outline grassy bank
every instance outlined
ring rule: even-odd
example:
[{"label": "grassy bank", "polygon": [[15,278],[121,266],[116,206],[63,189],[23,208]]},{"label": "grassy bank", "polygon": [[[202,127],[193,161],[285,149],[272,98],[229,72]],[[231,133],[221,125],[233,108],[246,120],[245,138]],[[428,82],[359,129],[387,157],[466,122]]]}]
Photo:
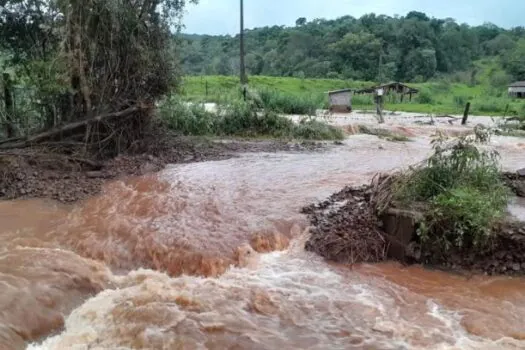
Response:
[{"label": "grassy bank", "polygon": [[309,118],[302,119],[298,124],[285,117],[279,115],[271,109],[260,108],[255,101],[251,100],[247,102],[237,99],[222,103],[216,112],[207,111],[203,105],[197,103],[189,104],[175,97],[164,100],[160,107],[160,117],[167,127],[184,135],[215,136],[222,137],[226,136],[255,138],[266,137],[284,139],[313,140],[340,140],[345,138],[341,129],[329,125]]},{"label": "grassy bank", "polygon": [[[425,114],[462,114],[466,102],[472,102],[471,115],[525,115],[525,102],[508,98],[505,87],[495,88],[482,81],[479,85],[471,86],[460,83],[453,83],[442,81],[413,84],[408,84],[421,91],[409,102],[395,101],[387,98],[385,105],[386,110],[413,112]],[[250,87],[267,95],[274,94],[274,100],[299,100],[308,101],[307,108],[326,108],[328,103],[326,92],[332,90],[344,88],[359,88],[373,86],[373,82],[354,81],[331,79],[305,79],[286,77],[276,77],[254,76],[250,78]],[[238,96],[238,78],[231,76],[199,76],[197,77],[186,77],[183,81],[182,91],[184,98],[193,101],[219,102],[228,96]],[[371,95],[358,95],[353,98],[353,109],[374,109],[373,101]]]}]

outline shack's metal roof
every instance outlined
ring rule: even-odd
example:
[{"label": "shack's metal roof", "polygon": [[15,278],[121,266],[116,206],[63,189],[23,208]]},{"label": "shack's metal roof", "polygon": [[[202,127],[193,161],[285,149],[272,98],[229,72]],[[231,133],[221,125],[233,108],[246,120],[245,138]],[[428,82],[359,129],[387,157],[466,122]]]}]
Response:
[{"label": "shack's metal roof", "polygon": [[509,87],[525,87],[525,81],[519,81],[515,82],[509,85]]}]

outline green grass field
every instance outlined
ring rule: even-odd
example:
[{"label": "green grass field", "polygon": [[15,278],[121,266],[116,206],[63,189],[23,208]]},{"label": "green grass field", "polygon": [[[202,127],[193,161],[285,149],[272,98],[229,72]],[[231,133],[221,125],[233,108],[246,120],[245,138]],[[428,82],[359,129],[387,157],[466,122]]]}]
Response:
[{"label": "green grass field", "polygon": [[[471,114],[476,115],[500,116],[507,115],[525,115],[525,101],[515,100],[508,97],[505,88],[493,88],[483,78],[479,85],[471,86],[460,83],[450,83],[443,81],[430,82],[417,84],[407,84],[420,90],[410,103],[406,101],[402,103],[386,98],[385,105],[385,110],[412,112],[427,114],[462,114],[467,101],[472,103]],[[326,92],[332,90],[344,88],[360,88],[372,86],[376,83],[359,81],[322,79],[305,79],[286,77],[253,76],[248,78],[250,87],[256,90],[271,90],[289,96],[310,99],[320,108],[326,108],[328,103]],[[239,95],[239,89],[238,78],[234,76],[188,76],[183,79],[181,90],[184,99],[194,101],[217,102]],[[353,99],[353,110],[374,109],[372,95],[355,95]]]}]

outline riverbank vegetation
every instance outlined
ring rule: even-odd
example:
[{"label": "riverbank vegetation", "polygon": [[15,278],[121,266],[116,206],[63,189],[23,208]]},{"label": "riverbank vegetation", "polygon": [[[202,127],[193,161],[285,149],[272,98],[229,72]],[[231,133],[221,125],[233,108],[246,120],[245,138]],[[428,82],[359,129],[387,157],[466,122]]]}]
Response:
[{"label": "riverbank vegetation", "polygon": [[[415,208],[422,212],[424,220],[419,223],[418,238],[424,250],[446,254],[452,248],[464,251],[479,251],[485,249],[493,237],[495,225],[505,216],[510,192],[503,181],[497,153],[480,148],[475,138],[463,137],[453,140],[447,140],[441,136],[433,140],[434,152],[423,165],[395,175],[384,194],[388,200],[379,202],[382,206],[379,210],[393,205],[405,209]],[[487,136],[479,130],[479,140]]]},{"label": "riverbank vegetation", "polygon": [[321,140],[340,140],[344,138],[342,130],[311,118],[305,117],[297,123],[278,114],[280,106],[268,106],[266,100],[260,108],[257,100],[249,99],[245,101],[239,99],[223,102],[213,111],[206,110],[204,105],[196,103],[188,103],[177,97],[167,98],[160,106],[160,115],[163,122],[172,130],[185,135],[219,136],[256,137],[270,137],[282,139]]}]

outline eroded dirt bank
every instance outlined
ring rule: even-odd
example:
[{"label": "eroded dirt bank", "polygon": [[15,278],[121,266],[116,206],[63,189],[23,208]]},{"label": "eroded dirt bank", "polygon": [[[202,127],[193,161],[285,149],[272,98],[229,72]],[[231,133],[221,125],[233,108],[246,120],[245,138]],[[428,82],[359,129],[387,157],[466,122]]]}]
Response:
[{"label": "eroded dirt bank", "polygon": [[201,138],[177,137],[165,138],[161,142],[149,140],[153,146],[146,145],[144,152],[137,154],[123,154],[115,158],[92,164],[86,169],[82,161],[51,154],[43,154],[30,150],[14,150],[7,154],[0,154],[0,199],[33,198],[47,198],[67,203],[73,202],[84,199],[99,193],[104,183],[112,179],[129,176],[138,176],[159,171],[169,164],[175,164],[228,159],[237,155],[242,152],[312,151],[325,147],[326,143],[310,142],[290,142],[275,140],[256,140],[252,141],[234,140],[213,140]]}]

